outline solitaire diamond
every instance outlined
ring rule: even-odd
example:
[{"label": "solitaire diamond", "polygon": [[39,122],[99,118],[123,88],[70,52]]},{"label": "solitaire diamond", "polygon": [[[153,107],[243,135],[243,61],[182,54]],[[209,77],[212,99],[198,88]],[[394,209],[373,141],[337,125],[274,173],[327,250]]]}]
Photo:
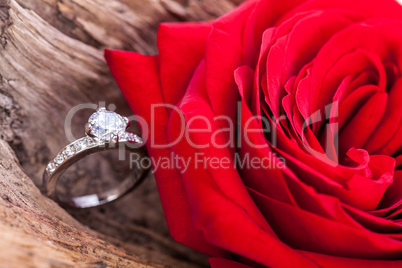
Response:
[{"label": "solitaire diamond", "polygon": [[127,126],[127,124],[123,117],[114,112],[102,108],[90,116],[89,120],[90,128],[90,134],[97,137],[101,140],[107,141],[111,139],[114,135],[124,132]]}]

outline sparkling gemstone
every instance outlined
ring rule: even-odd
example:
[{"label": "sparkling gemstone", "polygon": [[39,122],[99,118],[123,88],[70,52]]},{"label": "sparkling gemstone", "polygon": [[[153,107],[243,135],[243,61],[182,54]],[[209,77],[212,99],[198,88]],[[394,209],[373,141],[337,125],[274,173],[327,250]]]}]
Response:
[{"label": "sparkling gemstone", "polygon": [[59,155],[58,154],[54,160],[56,164],[60,164],[64,161],[64,157],[60,154]]},{"label": "sparkling gemstone", "polygon": [[118,134],[125,131],[126,127],[127,127],[126,123],[122,117],[116,113],[105,109],[101,109],[96,112],[90,116],[89,121],[91,128],[90,133],[95,136],[102,140],[106,141],[111,139],[112,134]]},{"label": "sparkling gemstone", "polygon": [[138,143],[142,144],[143,142],[140,138],[136,136],[135,138],[134,136],[134,140],[137,144]]},{"label": "sparkling gemstone", "polygon": [[56,168],[56,165],[52,162],[50,162],[47,166],[47,168],[46,169],[49,174],[53,173]]},{"label": "sparkling gemstone", "polygon": [[129,137],[128,133],[124,132],[125,133],[121,133],[119,136],[119,140],[123,140],[122,141],[130,139],[129,138]]},{"label": "sparkling gemstone", "polygon": [[90,147],[96,144],[96,141],[94,139],[87,137],[85,140],[85,146]]},{"label": "sparkling gemstone", "polygon": [[69,157],[73,155],[74,154],[76,150],[74,146],[67,146],[64,151],[63,153],[65,157]]},{"label": "sparkling gemstone", "polygon": [[76,152],[80,151],[81,150],[83,146],[81,141],[78,141],[73,145]]}]

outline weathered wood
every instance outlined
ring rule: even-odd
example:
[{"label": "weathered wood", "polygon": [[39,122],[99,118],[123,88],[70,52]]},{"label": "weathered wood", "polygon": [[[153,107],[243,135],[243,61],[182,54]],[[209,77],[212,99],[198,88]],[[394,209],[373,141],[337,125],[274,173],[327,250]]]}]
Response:
[{"label": "weathered wood", "polygon": [[120,248],[104,240],[104,236],[83,226],[74,219],[52,201],[42,196],[31,180],[24,174],[18,165],[18,161],[11,149],[4,141],[0,140],[0,247],[0,267],[64,267],[69,266],[74,267],[78,266],[97,267],[117,266],[126,267],[163,267],[165,263],[173,266],[184,267],[190,265],[146,248],[140,245],[121,245]]},{"label": "weathered wood", "polygon": [[[209,20],[231,9],[241,1],[231,0],[158,0],[0,0],[0,212],[0,267],[43,267],[66,266],[103,267],[107,266],[154,267],[166,266],[179,267],[206,266],[207,262],[204,256],[174,242],[168,234],[152,174],[138,190],[114,203],[97,209],[65,211],[52,201],[41,195],[36,186],[41,185],[41,176],[47,162],[68,142],[64,129],[65,117],[73,107],[80,104],[105,102],[116,105],[120,113],[129,115],[130,111],[113,80],[103,59],[103,48],[132,50],[149,54],[156,53],[156,33],[159,22],[166,21]],[[87,109],[73,117],[72,132],[76,137],[82,136],[84,124],[92,110]],[[87,164],[80,172],[91,175],[95,171]],[[110,160],[104,157],[91,165],[107,164]]]}]

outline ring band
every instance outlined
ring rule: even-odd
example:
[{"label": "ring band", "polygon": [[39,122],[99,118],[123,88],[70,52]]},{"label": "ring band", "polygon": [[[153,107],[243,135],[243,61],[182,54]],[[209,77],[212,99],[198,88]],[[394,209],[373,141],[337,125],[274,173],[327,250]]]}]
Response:
[{"label": "ring band", "polygon": [[92,194],[77,197],[59,196],[56,190],[57,184],[62,174],[72,165],[86,156],[94,153],[112,149],[119,149],[123,145],[130,150],[141,150],[144,143],[141,137],[125,129],[129,126],[129,119],[100,107],[90,118],[85,127],[86,136],[71,143],[61,150],[57,155],[47,166],[43,175],[43,179],[42,192],[52,199],[59,203],[72,207],[83,208],[87,208],[99,206],[108,203],[117,199],[130,191],[140,184],[146,176],[149,169],[142,169],[137,177],[126,179],[115,188],[109,190],[102,193]]}]

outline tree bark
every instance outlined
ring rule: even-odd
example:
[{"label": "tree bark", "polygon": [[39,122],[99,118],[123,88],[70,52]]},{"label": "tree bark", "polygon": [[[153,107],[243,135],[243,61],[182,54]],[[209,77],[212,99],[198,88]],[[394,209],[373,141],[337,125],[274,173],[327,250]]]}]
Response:
[{"label": "tree bark", "polygon": [[[8,267],[109,267],[198,267],[207,266],[206,257],[174,242],[169,236],[152,174],[136,191],[113,203],[99,208],[84,210],[65,210],[41,194],[37,187],[41,185],[42,174],[46,165],[68,141],[65,130],[70,131],[77,137],[81,137],[86,120],[93,110],[85,109],[77,113],[72,119],[72,127],[65,129],[65,118],[74,107],[85,103],[115,105],[120,114],[131,115],[130,111],[112,78],[103,57],[103,48],[131,50],[147,54],[156,53],[156,35],[158,24],[165,21],[210,20],[232,9],[242,1],[236,0],[107,0],[0,0],[0,213],[0,265]],[[107,155],[98,160],[90,160],[90,164],[79,166],[79,176],[91,177],[100,165],[107,165],[111,160]],[[83,189],[91,184],[83,184]]]}]

